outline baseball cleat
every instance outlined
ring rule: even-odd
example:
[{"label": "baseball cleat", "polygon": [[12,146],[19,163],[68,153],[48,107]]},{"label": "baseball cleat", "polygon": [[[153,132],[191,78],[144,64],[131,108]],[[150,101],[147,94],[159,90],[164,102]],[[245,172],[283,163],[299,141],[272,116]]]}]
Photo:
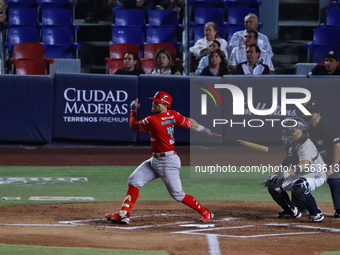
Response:
[{"label": "baseball cleat", "polygon": [[318,213],[318,214],[314,216],[312,215],[310,216],[310,220],[314,222],[320,222],[324,220],[324,215],[322,213]]},{"label": "baseball cleat", "polygon": [[336,211],[334,214],[334,218],[340,218],[340,212]]},{"label": "baseball cleat", "polygon": [[300,218],[302,214],[301,213],[298,209],[297,207],[292,207],[291,210],[291,212],[287,212],[283,210],[284,211],[279,211],[277,217],[279,219],[283,219],[296,218]]},{"label": "baseball cleat", "polygon": [[122,217],[119,215],[119,212],[112,214],[106,214],[105,218],[108,220],[114,222],[112,223],[128,224],[129,224],[130,220],[130,216],[128,213],[126,216]]},{"label": "baseball cleat", "polygon": [[212,218],[214,218],[214,214],[210,211],[209,211],[207,208],[205,213],[201,213],[200,215],[201,215],[200,221],[203,222],[207,222],[211,221]]}]

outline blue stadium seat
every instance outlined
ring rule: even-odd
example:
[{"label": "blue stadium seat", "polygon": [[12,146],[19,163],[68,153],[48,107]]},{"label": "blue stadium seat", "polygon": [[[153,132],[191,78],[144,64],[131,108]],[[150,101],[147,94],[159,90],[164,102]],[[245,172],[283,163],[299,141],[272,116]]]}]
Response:
[{"label": "blue stadium seat", "polygon": [[9,27],[8,30],[7,47],[12,57],[12,45],[20,43],[29,42],[39,43],[39,31],[37,28],[33,27],[27,27],[20,26],[16,27]]},{"label": "blue stadium seat", "polygon": [[67,8],[54,8],[50,6],[45,6],[41,11],[42,22],[42,26],[64,26],[71,27],[73,24],[73,14],[71,9]]},{"label": "blue stadium seat", "polygon": [[121,27],[114,27],[112,30],[112,40],[109,44],[117,44],[117,43],[121,44],[126,43],[137,44],[142,47],[144,42],[145,36],[144,32],[141,28]]},{"label": "blue stadium seat", "polygon": [[74,52],[81,48],[81,45],[77,43],[74,43],[73,34],[73,29],[65,27],[54,27],[51,26],[47,27],[42,27],[42,41],[45,47],[45,53],[46,57],[51,58],[74,58]]},{"label": "blue stadium seat", "polygon": [[8,7],[8,9],[15,7],[16,8],[32,8],[37,6],[37,1],[35,0],[9,0],[5,1]]},{"label": "blue stadium seat", "polygon": [[253,8],[228,8],[228,25],[240,25],[238,26],[244,25],[244,18],[250,13],[256,14],[259,18],[259,12],[257,9]]},{"label": "blue stadium seat", "polygon": [[228,8],[236,8],[243,7],[250,8],[254,8],[258,9],[260,5],[261,7],[262,2],[259,0],[227,0],[226,5],[227,3]]},{"label": "blue stadium seat", "polygon": [[145,12],[141,10],[133,9],[126,9],[122,10],[117,10],[115,13],[115,24],[112,25],[115,27],[138,27],[143,28],[145,25]]},{"label": "blue stadium seat", "polygon": [[177,31],[175,28],[169,27],[148,27],[146,30],[146,42],[149,43],[169,43],[174,45],[175,47],[178,43],[177,42]]},{"label": "blue stadium seat", "polygon": [[230,42],[230,40],[235,32],[240,31],[245,29],[245,27],[243,26],[231,26],[227,28],[227,41]]},{"label": "blue stadium seat", "polygon": [[211,21],[215,23],[219,26],[223,26],[227,23],[224,22],[224,10],[219,8],[195,8],[195,12],[194,21],[196,26],[199,25],[203,25],[207,23],[207,22],[211,22]]},{"label": "blue stadium seat", "polygon": [[46,6],[52,6],[56,8],[73,8],[78,5],[76,1],[66,0],[41,0],[38,4],[44,8]]},{"label": "blue stadium seat", "polygon": [[164,26],[177,27],[178,25],[178,14],[176,11],[170,10],[152,10],[148,12],[148,25],[153,27]]},{"label": "blue stadium seat", "polygon": [[320,27],[313,29],[313,45],[321,45],[336,44],[340,45],[340,28],[334,27]]},{"label": "blue stadium seat", "polygon": [[8,8],[8,26],[31,26],[36,27],[38,24],[38,9],[36,8],[29,8],[23,7],[13,6],[10,8]]},{"label": "blue stadium seat", "polygon": [[340,9],[333,9],[326,11],[326,26],[331,26],[340,27]]}]

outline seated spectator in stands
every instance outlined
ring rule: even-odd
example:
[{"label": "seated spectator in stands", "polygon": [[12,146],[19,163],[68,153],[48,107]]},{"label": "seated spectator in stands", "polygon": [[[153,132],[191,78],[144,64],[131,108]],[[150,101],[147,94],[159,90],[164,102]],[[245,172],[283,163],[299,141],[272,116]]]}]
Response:
[{"label": "seated spectator in stands", "polygon": [[219,49],[214,49],[216,50],[211,51],[209,55],[209,61],[208,65],[204,68],[200,74],[200,76],[218,76],[222,77],[224,75],[228,75],[230,74],[224,52]]},{"label": "seated spectator in stands", "polygon": [[122,75],[135,75],[139,76],[141,74],[145,74],[144,70],[136,68],[136,65],[138,61],[138,54],[133,51],[129,51],[125,54],[124,59],[124,64],[125,68],[119,69],[115,72],[115,74]]},{"label": "seated spectator in stands", "polygon": [[[232,73],[235,73],[236,69],[236,65],[240,63],[245,62],[247,59],[246,53],[246,49],[249,45],[253,44],[257,44],[258,40],[258,32],[255,30],[247,30],[246,34],[245,35],[244,45],[239,47],[234,48],[229,58],[229,66]],[[260,58],[264,64],[268,65],[268,66],[272,75],[275,70],[272,61],[270,57],[267,53],[266,50],[260,48],[260,46],[259,46],[261,53]]]},{"label": "seated spectator in stands", "polygon": [[180,11],[179,3],[183,3],[186,1],[184,0],[147,0],[148,3],[153,3],[154,5],[154,9],[167,9],[176,11],[178,13],[178,17],[181,10]]},{"label": "seated spectator in stands", "polygon": [[228,45],[227,41],[219,37],[219,34],[217,25],[213,22],[207,22],[204,27],[204,33],[205,37],[198,40],[196,42],[189,50],[194,56],[197,60],[204,56],[209,54],[210,52],[209,45],[215,40],[219,41],[220,45],[221,45],[221,49],[225,54],[226,57],[228,57],[227,45]]},{"label": "seated spectator in stands", "polygon": [[[125,9],[139,9],[144,11],[145,12],[145,16],[146,20],[147,18],[148,11],[152,8],[148,7],[148,6],[145,0],[109,0],[110,5],[111,4],[118,3],[118,7],[113,8],[112,11],[113,15],[112,16],[112,21],[114,24],[115,20],[115,14],[114,16],[115,11]],[[93,0],[96,1],[98,0]]]},{"label": "seated spectator in stands", "polygon": [[[191,75],[199,75],[202,71],[209,63],[209,56],[204,56],[200,61],[195,73]],[[221,49],[219,41],[215,40],[209,45],[210,52],[216,49]],[[226,61],[228,61],[227,59],[226,57]]]},{"label": "seated spectator in stands", "polygon": [[247,57],[247,61],[240,63],[236,66],[236,74],[254,75],[258,75],[269,74],[269,68],[265,63],[264,65],[262,61],[260,58],[261,51],[259,47],[255,44],[251,44],[247,49],[246,52]]},{"label": "seated spectator in stands", "polygon": [[159,75],[181,75],[181,72],[173,65],[172,64],[172,59],[170,53],[165,49],[159,49],[156,53],[155,59],[156,63],[155,62],[156,67],[150,73],[150,74]]},{"label": "seated spectator in stands", "polygon": [[[6,11],[4,10],[8,7],[7,6],[4,0],[0,0],[0,12]],[[7,15],[2,13],[0,15],[0,22],[3,22],[7,17]]]},{"label": "seated spectator in stands", "polygon": [[[244,43],[244,37],[247,31],[247,30],[252,29],[257,31],[258,26],[259,24],[257,15],[250,13],[244,18],[245,24],[245,30],[243,30],[235,32],[230,40],[228,48],[229,48],[229,52],[233,52],[231,51],[236,47],[242,46]],[[273,53],[269,40],[267,36],[259,32],[258,33],[258,40],[257,45],[258,45],[260,49],[265,49],[270,58],[272,58],[274,54]]]},{"label": "seated spectator in stands", "polygon": [[308,76],[321,75],[340,75],[340,70],[338,67],[340,59],[340,57],[335,51],[331,51],[325,55],[325,64],[323,65],[319,65],[315,66],[312,70],[308,75]]}]

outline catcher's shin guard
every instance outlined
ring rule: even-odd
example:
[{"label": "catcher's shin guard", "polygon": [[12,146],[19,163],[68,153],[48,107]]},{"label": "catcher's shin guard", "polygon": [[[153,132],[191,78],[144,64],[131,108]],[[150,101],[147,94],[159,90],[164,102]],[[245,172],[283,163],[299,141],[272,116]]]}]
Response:
[{"label": "catcher's shin guard", "polygon": [[286,191],[280,190],[280,192],[276,191],[278,190],[273,188],[268,188],[268,191],[272,197],[275,202],[282,207],[282,208],[286,214],[291,214],[292,209],[291,209],[293,206],[291,202],[288,194]]},{"label": "catcher's shin guard", "polygon": [[292,192],[294,195],[299,201],[308,211],[311,215],[316,215],[318,214],[318,210],[316,202],[313,196],[310,194],[309,189],[309,184],[305,178],[300,178],[293,183]]}]

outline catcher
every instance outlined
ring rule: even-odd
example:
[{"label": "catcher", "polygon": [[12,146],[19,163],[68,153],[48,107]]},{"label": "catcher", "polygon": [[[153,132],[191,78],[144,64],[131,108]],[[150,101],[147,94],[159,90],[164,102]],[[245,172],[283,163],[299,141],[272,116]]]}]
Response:
[{"label": "catcher", "polygon": [[307,126],[303,119],[296,117],[288,118],[283,121],[283,137],[286,156],[282,163],[282,167],[290,169],[289,171],[282,171],[271,174],[267,179],[265,183],[271,196],[276,203],[281,206],[283,210],[278,212],[277,219],[301,218],[301,213],[295,205],[291,201],[288,195],[287,191],[291,191],[301,204],[307,209],[310,214],[310,219],[315,222],[323,221],[324,217],[317,205],[315,200],[311,192],[325,183],[326,179],[326,173],[327,169],[322,158],[319,154],[315,146],[308,137],[306,133]]}]

